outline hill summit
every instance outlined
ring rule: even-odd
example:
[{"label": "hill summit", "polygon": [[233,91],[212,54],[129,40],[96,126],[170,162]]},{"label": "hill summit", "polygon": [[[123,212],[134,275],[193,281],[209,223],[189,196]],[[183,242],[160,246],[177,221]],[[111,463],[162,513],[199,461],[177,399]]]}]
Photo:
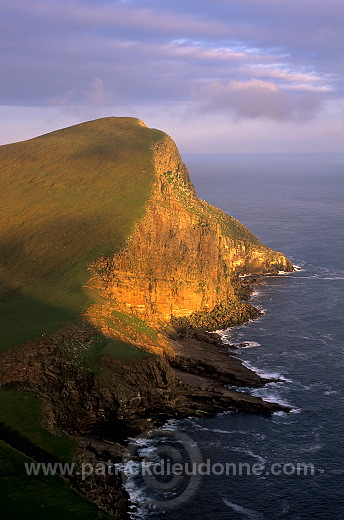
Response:
[{"label": "hill summit", "polygon": [[[138,119],[113,117],[87,122],[23,142],[0,147],[2,200],[0,226],[1,246],[0,271],[1,305],[4,315],[5,334],[1,335],[1,347],[5,349],[51,331],[91,308],[103,328],[111,329],[112,312],[120,312],[130,317],[126,321],[135,317],[152,324],[190,315],[194,312],[211,311],[215,306],[235,299],[234,281],[239,273],[253,273],[293,269],[287,259],[264,246],[238,221],[197,198],[186,168],[173,141],[163,132],[148,128]],[[122,321],[115,313],[115,321]]]}]

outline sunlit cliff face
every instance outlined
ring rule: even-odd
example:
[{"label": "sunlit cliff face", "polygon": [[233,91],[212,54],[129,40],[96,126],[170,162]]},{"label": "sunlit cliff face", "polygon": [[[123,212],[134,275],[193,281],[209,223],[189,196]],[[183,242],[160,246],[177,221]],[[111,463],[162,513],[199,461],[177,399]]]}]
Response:
[{"label": "sunlit cliff face", "polygon": [[236,298],[233,282],[238,273],[261,273],[282,270],[291,272],[292,266],[286,257],[262,245],[255,236],[236,220],[197,198],[186,168],[182,162],[175,143],[166,135],[154,148],[156,179],[145,215],[137,224],[124,249],[112,258],[100,260],[93,265],[102,269],[102,276],[94,276],[92,282],[109,302],[123,312],[135,315],[153,324],[168,321],[173,317],[187,316],[196,311],[211,311],[217,304]]}]

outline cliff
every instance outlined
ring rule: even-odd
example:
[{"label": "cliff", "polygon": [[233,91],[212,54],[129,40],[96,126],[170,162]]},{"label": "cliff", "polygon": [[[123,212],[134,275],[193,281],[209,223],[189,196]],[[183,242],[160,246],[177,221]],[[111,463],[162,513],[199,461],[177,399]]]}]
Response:
[{"label": "cliff", "polygon": [[[196,413],[203,416],[229,409],[268,414],[285,408],[222,386],[260,386],[267,382],[241,364],[216,337],[203,331],[237,324],[260,314],[249,304],[250,282],[239,275],[293,270],[286,256],[266,247],[239,222],[198,198],[175,144],[167,135],[131,118],[106,118],[81,124],[24,142],[0,147],[2,202],[0,209],[0,311],[1,315],[0,360],[0,447],[13,466],[0,479],[15,475],[21,487],[10,493],[9,511],[18,506],[18,495],[30,502],[33,516],[40,506],[36,499],[49,501],[51,494],[61,485],[59,479],[51,481],[52,491],[46,482],[37,481],[35,494],[16,465],[19,460],[93,462],[110,456],[120,461],[123,440],[129,435],[134,435],[170,417],[180,417]],[[56,507],[76,519],[86,512],[90,518],[106,518],[104,511],[119,518],[125,517],[126,502],[119,483],[100,478],[87,483],[71,475],[70,488],[61,490]],[[86,498],[82,500],[72,489],[77,489]]]},{"label": "cliff", "polygon": [[196,313],[212,311],[216,306],[232,306],[234,320],[239,313],[238,274],[292,271],[292,265],[285,256],[266,247],[240,223],[220,210],[197,198],[187,170],[173,141],[165,134],[161,139],[152,148],[156,175],[144,217],[138,222],[123,248],[112,257],[99,259],[93,263],[91,271],[93,276],[87,287],[93,287],[104,298],[103,309],[91,308],[94,314],[111,316],[111,309],[135,316],[154,326],[182,317],[187,317]]}]

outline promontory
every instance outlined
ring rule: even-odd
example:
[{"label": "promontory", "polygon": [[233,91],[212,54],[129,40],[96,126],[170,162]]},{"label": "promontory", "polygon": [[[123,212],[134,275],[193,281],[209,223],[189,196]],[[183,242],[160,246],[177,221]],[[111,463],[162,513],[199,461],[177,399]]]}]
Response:
[{"label": "promontory", "polygon": [[0,469],[2,510],[5,518],[44,518],[48,518],[89,519],[126,518],[126,497],[119,479],[101,476],[83,480],[75,473],[69,476],[28,475],[24,470],[24,462],[69,462],[77,465],[120,458],[124,440],[170,418],[195,414],[204,418],[224,409],[269,414],[280,406],[235,390],[234,386],[261,386],[265,381],[241,363],[212,331],[239,324],[260,314],[249,304],[252,277],[260,274],[293,271],[292,264],[284,255],[265,246],[237,220],[197,197],[187,170],[172,139],[161,131],[149,128],[137,118],[111,117],[83,123],[29,140],[0,147],[0,450],[3,463]]}]

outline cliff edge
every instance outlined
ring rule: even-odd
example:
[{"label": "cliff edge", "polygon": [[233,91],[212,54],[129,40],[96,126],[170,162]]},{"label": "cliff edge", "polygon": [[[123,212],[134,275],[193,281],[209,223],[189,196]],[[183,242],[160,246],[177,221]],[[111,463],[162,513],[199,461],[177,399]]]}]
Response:
[{"label": "cliff edge", "polygon": [[36,478],[34,492],[30,478],[23,474],[23,462],[72,461],[78,466],[108,459],[120,460],[123,440],[169,418],[197,414],[205,417],[222,409],[242,410],[267,414],[285,408],[223,386],[260,386],[267,382],[232,357],[216,335],[209,335],[204,331],[238,324],[260,313],[249,304],[250,283],[242,275],[294,270],[285,256],[266,247],[238,221],[197,197],[187,170],[172,139],[161,131],[149,128],[135,118],[105,118],[84,123],[23,142],[0,147],[2,202],[0,209],[0,457],[10,461],[0,478],[8,485],[8,477],[17,479],[15,489],[9,488],[5,509],[20,511],[22,499],[33,515],[57,493],[54,507],[76,519],[87,513],[89,518],[126,518],[126,499],[118,479],[95,478],[86,482],[71,475],[67,489],[57,477],[49,482]]},{"label": "cliff edge", "polygon": [[[155,174],[144,216],[136,223],[133,231],[120,251],[111,257],[102,257],[93,262],[90,270],[93,276],[86,286],[96,291],[103,301],[89,310],[88,315],[108,333],[118,333],[118,312],[141,320],[159,330],[165,323],[186,324],[197,324],[212,329],[241,322],[250,317],[250,310],[241,301],[239,275],[286,271],[293,271],[291,263],[283,254],[274,251],[265,246],[237,220],[197,197],[186,168],[175,144],[169,136],[164,134],[151,148]],[[222,310],[216,320],[216,309]]]}]

